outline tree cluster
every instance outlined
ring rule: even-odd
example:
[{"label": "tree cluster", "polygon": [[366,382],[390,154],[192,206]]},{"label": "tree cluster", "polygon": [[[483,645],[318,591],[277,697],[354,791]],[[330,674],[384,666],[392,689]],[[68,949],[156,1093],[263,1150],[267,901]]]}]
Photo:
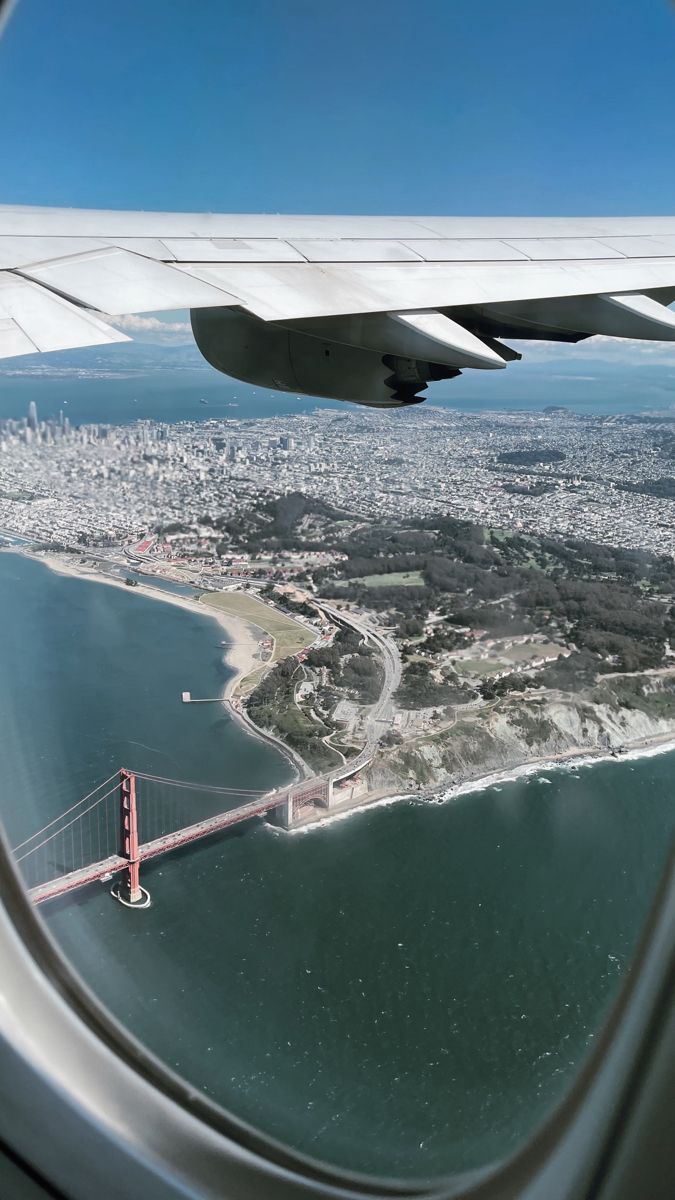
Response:
[{"label": "tree cluster", "polygon": [[563,461],[566,457],[564,452],[552,448],[536,447],[503,452],[497,455],[496,463],[508,464],[517,466],[546,465]]},{"label": "tree cluster", "polygon": [[248,700],[247,711],[253,721],[262,728],[272,730],[317,770],[324,770],[335,764],[337,758],[321,739],[333,730],[327,725],[313,722],[303,714],[294,702],[295,685],[298,679],[299,664],[295,658],[290,657],[277,664],[260,682]]},{"label": "tree cluster", "polygon": [[442,706],[454,703],[466,702],[469,697],[469,690],[462,685],[456,677],[453,681],[439,682],[432,677],[430,665],[422,661],[415,661],[407,665],[404,669],[401,682],[395,694],[396,701],[402,708],[413,709]]}]

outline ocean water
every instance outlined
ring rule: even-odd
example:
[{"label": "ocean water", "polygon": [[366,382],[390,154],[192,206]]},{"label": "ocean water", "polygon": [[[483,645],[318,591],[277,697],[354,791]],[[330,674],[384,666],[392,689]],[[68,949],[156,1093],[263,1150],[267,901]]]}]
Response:
[{"label": "ocean water", "polygon": [[[404,800],[289,835],[255,822],[156,861],[142,870],[153,907],[132,913],[115,903],[101,884],[41,909],[51,930],[103,1002],[171,1066],[237,1115],[315,1157],[366,1172],[407,1177],[432,1176],[493,1161],[513,1151],[548,1112],[576,1074],[625,975],[675,832],[674,754],[531,775],[440,803]],[[215,622],[121,589],[64,577],[16,554],[0,554],[0,752],[3,763],[2,817],[15,843],[124,762],[179,777],[260,787],[282,783],[289,767],[271,748],[252,739],[211,706],[180,706],[181,689],[208,695],[225,680]]]}]

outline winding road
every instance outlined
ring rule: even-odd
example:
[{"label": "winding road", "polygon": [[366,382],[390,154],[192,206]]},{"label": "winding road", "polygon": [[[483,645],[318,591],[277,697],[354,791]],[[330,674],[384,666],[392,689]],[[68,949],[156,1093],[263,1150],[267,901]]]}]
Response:
[{"label": "winding road", "polygon": [[393,640],[374,628],[366,622],[335,608],[321,599],[311,601],[327,618],[336,623],[347,624],[379,650],[384,672],[384,682],[379,698],[372,706],[366,716],[366,743],[359,755],[328,774],[332,782],[352,774],[370,762],[385,728],[393,717],[393,695],[400,683],[402,669],[399,651]]}]

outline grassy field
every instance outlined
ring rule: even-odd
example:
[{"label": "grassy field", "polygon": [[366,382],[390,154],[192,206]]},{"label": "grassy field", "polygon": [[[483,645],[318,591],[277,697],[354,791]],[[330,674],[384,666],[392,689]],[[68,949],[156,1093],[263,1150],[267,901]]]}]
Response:
[{"label": "grassy field", "polygon": [[235,690],[235,695],[242,696],[249,696],[255,689],[272,664],[272,659],[270,662],[255,669],[241,679],[238,683]]},{"label": "grassy field", "polygon": [[256,625],[275,639],[275,650],[272,661],[276,661],[295,653],[310,645],[315,639],[315,633],[283,613],[244,591],[207,593],[201,596],[201,602],[208,607],[218,609]]},{"label": "grassy field", "polygon": [[336,581],[340,583],[362,584],[368,587],[423,586],[425,582],[422,575],[419,571],[410,571],[408,572],[374,574],[363,577],[359,577],[346,581]]},{"label": "grassy field", "polygon": [[504,657],[511,662],[524,663],[537,658],[553,654],[561,654],[565,648],[561,645],[550,642],[539,643],[513,646],[504,651]]},{"label": "grassy field", "polygon": [[455,664],[455,668],[459,674],[474,674],[482,676],[488,676],[504,670],[508,670],[512,664],[488,659],[462,659],[458,658]]}]

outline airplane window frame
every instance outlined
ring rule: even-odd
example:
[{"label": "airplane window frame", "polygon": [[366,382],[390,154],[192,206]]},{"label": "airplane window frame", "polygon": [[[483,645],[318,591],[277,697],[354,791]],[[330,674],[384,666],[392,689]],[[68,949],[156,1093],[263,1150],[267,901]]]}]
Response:
[{"label": "airplane window frame", "polygon": [[[315,1162],[272,1140],[222,1109],[164,1065],[107,1012],[64,957],[27,896],[0,823],[0,1179],[5,1158],[32,1183],[32,1192],[75,1199],[172,1200],[179,1197],[296,1200],[311,1197],[442,1197],[469,1200],[572,1200],[582,1196],[602,1200],[667,1200],[675,1174],[675,1104],[675,855],[671,855],[639,944],[617,1000],[566,1098],[512,1159],[460,1177],[419,1185],[367,1178]],[[0,0],[0,33],[13,8],[12,0]]]},{"label": "airplane window frame", "polygon": [[[670,858],[639,945],[618,998],[572,1088],[555,1111],[511,1160],[443,1181],[402,1182],[364,1177],[319,1163],[268,1138],[224,1110],[167,1068],[102,1007],[60,951],[28,898],[4,835],[0,830],[0,961],[3,965],[0,1010],[0,1142],[21,1159],[33,1177],[46,1180],[73,1200],[125,1196],[125,1200],[170,1200],[174,1197],[254,1197],[258,1200],[297,1200],[301,1197],[441,1197],[469,1200],[571,1200],[584,1195],[623,1200],[639,1195],[624,1188],[625,1180],[656,1172],[656,1187],[675,1177],[675,1141],[663,1136],[675,1106],[675,852]],[[673,1194],[653,1189],[639,1194],[654,1200]]]}]

